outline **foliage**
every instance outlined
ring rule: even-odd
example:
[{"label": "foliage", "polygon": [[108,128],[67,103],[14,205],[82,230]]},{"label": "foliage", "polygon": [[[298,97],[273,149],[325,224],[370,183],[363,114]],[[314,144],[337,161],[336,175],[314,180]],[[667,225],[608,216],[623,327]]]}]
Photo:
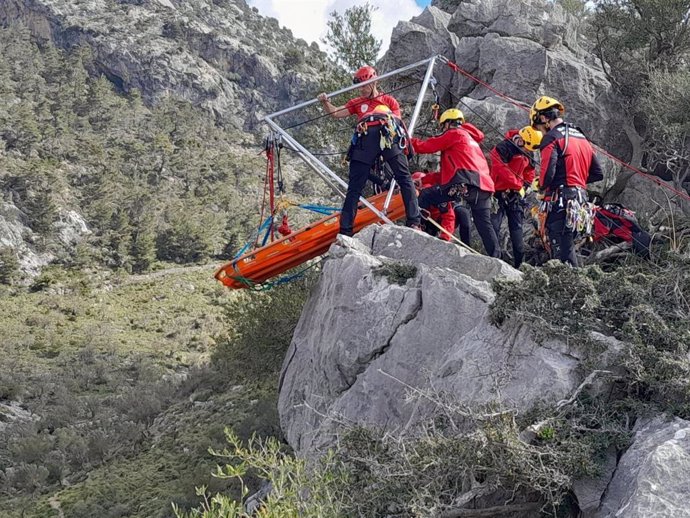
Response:
[{"label": "foliage", "polygon": [[617,116],[624,122],[623,127],[633,145],[633,165],[644,165],[650,170],[663,169],[668,166],[679,185],[687,170],[688,163],[686,155],[684,138],[664,139],[668,134],[664,122],[682,120],[681,125],[687,125],[688,112],[663,97],[662,92],[676,87],[667,83],[668,78],[681,79],[685,69],[690,48],[690,20],[687,15],[690,10],[690,0],[595,0],[591,21],[595,50],[616,95],[612,104],[619,109]]},{"label": "foliage", "polygon": [[404,286],[408,279],[412,279],[416,277],[417,273],[417,268],[414,264],[410,264],[402,262],[386,262],[379,267],[373,270],[374,275],[378,276],[385,277],[392,283]]},{"label": "foliage", "polygon": [[15,251],[9,247],[0,247],[0,284],[6,284],[10,285],[15,281],[19,274],[19,263]]},{"label": "foliage", "polygon": [[202,507],[189,513],[182,512],[178,507],[174,506],[175,515],[179,518],[246,518],[253,516],[260,518],[290,518],[297,516],[308,518],[319,518],[339,516],[346,487],[333,464],[328,456],[322,460],[319,469],[311,470],[307,469],[305,461],[286,454],[276,440],[272,438],[262,441],[252,437],[244,447],[238,436],[230,430],[225,430],[226,437],[230,447],[220,451],[210,451],[214,456],[224,461],[224,466],[218,466],[214,475],[221,479],[234,479],[240,481],[242,497],[247,496],[249,491],[243,482],[249,470],[256,471],[260,477],[270,483],[271,489],[253,514],[245,512],[243,504],[222,494],[217,494],[210,498],[206,496],[206,487],[197,488],[198,494],[204,496]]},{"label": "foliage", "polygon": [[627,347],[622,355],[622,363],[626,370],[625,382],[629,406],[655,405],[663,411],[668,411],[684,417],[690,417],[690,361],[688,354],[690,343],[690,272],[688,259],[668,252],[653,263],[631,259],[630,263],[609,272],[593,267],[573,269],[558,263],[548,263],[542,270],[525,266],[522,282],[496,281],[495,286],[497,297],[492,306],[492,317],[498,325],[513,317],[530,324],[538,338],[561,337],[586,352],[596,352],[597,346],[590,333],[596,331],[623,340]]},{"label": "foliage", "polygon": [[327,22],[328,30],[323,42],[332,48],[331,58],[348,72],[352,72],[361,66],[375,64],[381,47],[381,41],[376,39],[371,33],[371,15],[377,8],[368,3],[364,4],[347,8],[342,15],[336,11],[330,12],[330,18]]},{"label": "foliage", "polygon": [[690,98],[688,94],[690,87],[690,72],[685,68],[675,71],[658,70],[651,73],[639,106],[646,115],[649,126],[649,133],[654,136],[649,141],[646,147],[649,164],[664,164],[677,188],[683,188],[683,184],[690,178],[690,153],[688,149],[688,136],[690,132]]},{"label": "foliage", "polygon": [[219,340],[213,353],[212,362],[219,369],[234,379],[246,381],[263,379],[271,380],[279,373],[280,367],[305,303],[317,278],[313,270],[302,278],[266,291],[250,291],[242,294],[238,300],[229,304],[226,309],[227,318],[237,323],[232,335]]},{"label": "foliage", "polygon": [[586,0],[556,0],[557,3],[560,4],[563,9],[570,14],[579,17],[588,14],[588,8]]},{"label": "foliage", "polygon": [[54,251],[61,251],[61,260],[69,265],[76,261],[75,249],[66,249],[52,234],[61,210],[75,208],[84,218],[92,233],[85,244],[91,252],[81,254],[81,266],[103,266],[143,272],[153,268],[157,259],[184,262],[202,261],[220,252],[229,235],[247,235],[260,185],[244,172],[248,169],[264,170],[253,140],[210,119],[205,112],[185,102],[166,97],[156,107],[147,107],[136,89],[123,95],[103,76],[91,78],[88,72],[96,68],[89,50],[82,47],[63,52],[46,43],[38,47],[25,27],[0,28],[0,192],[27,216],[28,224],[37,236],[36,245]]},{"label": "foliage", "polygon": [[[558,411],[540,409],[540,419],[548,414],[548,425],[542,426],[535,443],[529,443],[521,438],[521,429],[538,414],[525,416],[520,423],[511,412],[488,407],[469,409],[456,402],[451,395],[426,392],[410,396],[437,402],[437,412],[421,425],[415,436],[402,438],[390,433],[357,427],[350,428],[340,436],[333,450],[320,460],[307,468],[302,460],[283,453],[277,441],[250,441],[245,447],[233,433],[226,431],[230,448],[215,454],[223,462],[214,475],[220,478],[236,478],[244,488],[243,477],[254,470],[266,483],[261,505],[253,516],[393,516],[410,517],[456,516],[452,513],[468,502],[479,500],[485,495],[504,495],[506,500],[513,500],[517,490],[525,490],[529,500],[515,502],[534,512],[543,507],[555,513],[574,478],[594,476],[599,472],[599,463],[608,447],[623,447],[628,441],[626,425],[605,415],[608,409],[587,404]],[[189,514],[177,512],[178,517],[228,518],[249,516],[241,502],[220,494],[206,498],[201,508]],[[590,429],[594,418],[598,419],[596,429]],[[199,494],[206,494],[206,488],[200,487]],[[243,488],[242,495],[246,496],[250,491]]]}]

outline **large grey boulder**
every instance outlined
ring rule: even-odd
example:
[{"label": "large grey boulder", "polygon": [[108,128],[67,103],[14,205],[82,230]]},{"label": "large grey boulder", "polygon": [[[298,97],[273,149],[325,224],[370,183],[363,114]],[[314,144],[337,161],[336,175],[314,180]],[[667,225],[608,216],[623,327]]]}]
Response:
[{"label": "large grey boulder", "polygon": [[[615,135],[605,122],[608,118],[606,98],[611,87],[594,55],[590,53],[581,33],[581,21],[565,12],[560,5],[544,0],[466,0],[459,2],[437,2],[420,16],[408,23],[400,23],[393,34],[390,49],[383,59],[388,69],[411,62],[408,56],[419,57],[420,48],[431,55],[441,54],[454,61],[465,71],[521,104],[530,105],[539,95],[551,95],[565,104],[568,120],[581,126],[586,133],[602,144],[614,141]],[[507,102],[473,79],[458,73],[448,74],[448,67],[440,67],[438,76],[443,104],[449,106],[459,103],[468,120],[483,128],[487,136],[487,145],[493,145],[509,127],[519,127],[528,123],[528,112]],[[437,39],[426,38],[420,43],[420,26],[439,35]],[[499,128],[499,132],[493,132],[489,125]]]},{"label": "large grey boulder", "polygon": [[308,456],[332,445],[338,433],[351,424],[379,427],[395,433],[410,431],[435,408],[424,398],[406,404],[406,392],[412,388],[436,390],[454,395],[459,401],[470,406],[495,401],[507,407],[526,410],[538,401],[556,401],[568,397],[581,381],[580,353],[575,346],[552,340],[538,345],[521,322],[508,322],[498,329],[489,321],[489,304],[495,299],[489,281],[495,277],[519,278],[521,274],[497,259],[475,255],[453,245],[409,229],[385,226],[371,227],[352,238],[341,238],[333,245],[319,281],[305,307],[284,362],[280,382],[279,407],[281,425],[287,439],[299,454]]},{"label": "large grey boulder", "polygon": [[658,222],[669,218],[673,213],[682,212],[690,216],[690,202],[679,197],[670,190],[660,185],[669,183],[657,178],[634,175],[627,182],[624,190],[617,196],[617,201],[628,207],[634,208],[639,219],[644,222]]},{"label": "large grey boulder", "polygon": [[676,418],[670,420],[663,417],[644,420],[637,424],[633,443],[620,460],[615,473],[599,509],[594,514],[588,515],[596,518],[686,518],[690,517],[690,422]]}]

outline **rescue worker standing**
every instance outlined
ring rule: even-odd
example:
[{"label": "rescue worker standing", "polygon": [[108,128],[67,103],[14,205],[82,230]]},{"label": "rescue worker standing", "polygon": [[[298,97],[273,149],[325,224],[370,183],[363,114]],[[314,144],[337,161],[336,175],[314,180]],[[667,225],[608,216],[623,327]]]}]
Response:
[{"label": "rescue worker standing", "polygon": [[[350,160],[348,187],[340,218],[340,233],[351,237],[358,206],[358,200],[367,181],[371,168],[380,155],[388,163],[400,188],[405,208],[407,226],[419,229],[421,221],[417,198],[405,153],[406,133],[400,118],[401,114],[397,100],[389,95],[378,92],[378,83],[375,81],[360,87],[360,96],[349,101],[344,106],[336,107],[330,102],[326,93],[321,93],[318,98],[327,113],[336,118],[343,118],[353,115],[357,116],[358,122],[348,155]],[[377,77],[375,69],[369,66],[363,66],[353,75],[353,83],[358,84]]]},{"label": "rescue worker standing", "polygon": [[440,172],[441,176],[441,185],[423,190],[420,194],[419,206],[427,210],[432,206],[439,206],[444,203],[464,200],[469,205],[473,220],[488,255],[494,257],[500,257],[498,240],[491,222],[491,198],[494,191],[494,185],[490,175],[488,165],[479,144],[484,138],[484,133],[471,124],[465,122],[464,116],[459,109],[453,108],[445,111],[439,118],[439,124],[443,131],[441,135],[424,140],[413,138],[411,142],[415,152],[421,154],[441,152]]},{"label": "rescue worker standing", "polygon": [[511,129],[505,135],[505,139],[492,149],[489,154],[490,171],[495,187],[495,197],[498,203],[497,213],[492,214],[492,221],[496,235],[500,236],[500,229],[504,216],[507,218],[509,231],[513,251],[514,265],[518,269],[524,258],[523,229],[522,230],[525,202],[525,188],[531,184],[535,177],[534,160],[531,153],[539,146],[542,138],[541,132],[528,126],[519,129]]},{"label": "rescue worker standing", "polygon": [[530,111],[530,118],[533,127],[545,134],[540,146],[541,158],[541,172],[539,180],[540,189],[544,191],[543,205],[547,212],[546,221],[546,230],[551,250],[551,256],[577,267],[577,259],[574,247],[574,238],[583,218],[592,217],[588,210],[586,184],[603,179],[603,172],[592,146],[579,128],[563,121],[564,106],[555,99],[544,96],[535,101]]}]

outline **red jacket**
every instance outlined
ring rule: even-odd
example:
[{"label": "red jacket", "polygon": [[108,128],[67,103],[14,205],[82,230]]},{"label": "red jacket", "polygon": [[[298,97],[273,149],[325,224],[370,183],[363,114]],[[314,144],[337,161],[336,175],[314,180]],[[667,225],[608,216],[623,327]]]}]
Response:
[{"label": "red jacket", "polygon": [[455,183],[462,183],[474,186],[484,191],[494,192],[494,184],[491,178],[487,161],[479,145],[484,138],[484,134],[470,123],[464,123],[459,127],[450,129],[438,136],[424,140],[413,138],[411,142],[415,152],[422,154],[441,152],[441,158],[440,171],[442,184]]},{"label": "red jacket", "polygon": [[518,191],[526,185],[531,183],[534,179],[535,174],[534,163],[529,152],[525,151],[512,142],[514,135],[518,135],[518,130],[513,130],[508,131],[505,135],[505,139],[495,147],[491,151],[489,155],[490,171],[497,192],[506,191]]},{"label": "red jacket", "polygon": [[578,127],[565,123],[561,123],[546,134],[543,139],[540,147],[541,157],[541,169],[540,182],[541,188],[547,191],[555,191],[560,185],[585,188],[586,184],[603,178],[603,172],[590,143]]},{"label": "red jacket", "polygon": [[[431,206],[429,209],[430,214],[430,218],[439,223],[441,227],[449,233],[453,234],[455,227],[455,213],[450,203],[446,202],[444,207]],[[433,173],[427,173],[422,180],[421,188],[423,189],[440,184],[441,176],[437,171]],[[446,241],[451,241],[451,237],[443,232],[439,232],[439,238]]]}]

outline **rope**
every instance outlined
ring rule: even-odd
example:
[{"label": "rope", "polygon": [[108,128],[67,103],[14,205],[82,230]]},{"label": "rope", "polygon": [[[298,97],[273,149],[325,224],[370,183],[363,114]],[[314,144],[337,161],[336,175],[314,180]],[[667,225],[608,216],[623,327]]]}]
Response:
[{"label": "rope", "polygon": [[253,291],[267,291],[276,287],[296,280],[304,276],[306,272],[322,262],[324,258],[322,258],[317,261],[293,274],[282,277],[274,281],[259,283],[254,282],[252,279],[239,275],[230,277],[231,279],[236,280],[244,284],[249,289]]},{"label": "rope", "polygon": [[273,217],[272,215],[264,220],[257,230],[253,233],[251,238],[247,242],[240,250],[233,259],[233,267],[234,267],[238,259],[248,250],[251,245],[257,241],[259,236],[263,230],[269,228],[273,221]]},{"label": "rope", "polygon": [[[667,189],[673,192],[680,197],[690,201],[690,194],[679,190],[664,182],[659,178],[643,172],[637,168],[604,150],[600,145],[594,144],[596,149],[616,163],[654,182],[659,186]],[[453,70],[458,73],[483,86],[504,100],[524,111],[529,113],[528,105],[515,100],[503,93],[497,90],[441,55],[441,59]]]},{"label": "rope", "polygon": [[422,213],[422,219],[430,223],[438,229],[439,231],[448,236],[452,239],[458,244],[462,247],[475,254],[479,254],[479,253],[460,240],[453,234],[449,232],[441,226],[434,220],[430,217],[424,216]]},{"label": "rope", "polygon": [[507,95],[497,90],[490,85],[466,71],[451,61],[446,58],[442,57],[440,58],[453,70],[467,77],[473,81],[483,86],[508,102],[529,113],[529,109],[526,104],[515,100]]},{"label": "rope", "polygon": [[[292,129],[299,126],[310,123],[323,118],[331,116],[328,112],[314,117],[294,124],[283,129],[287,130]],[[378,95],[371,99],[377,99],[383,95],[387,95],[396,92],[415,85],[423,82],[419,80],[392,90],[388,92],[382,92]]]}]

